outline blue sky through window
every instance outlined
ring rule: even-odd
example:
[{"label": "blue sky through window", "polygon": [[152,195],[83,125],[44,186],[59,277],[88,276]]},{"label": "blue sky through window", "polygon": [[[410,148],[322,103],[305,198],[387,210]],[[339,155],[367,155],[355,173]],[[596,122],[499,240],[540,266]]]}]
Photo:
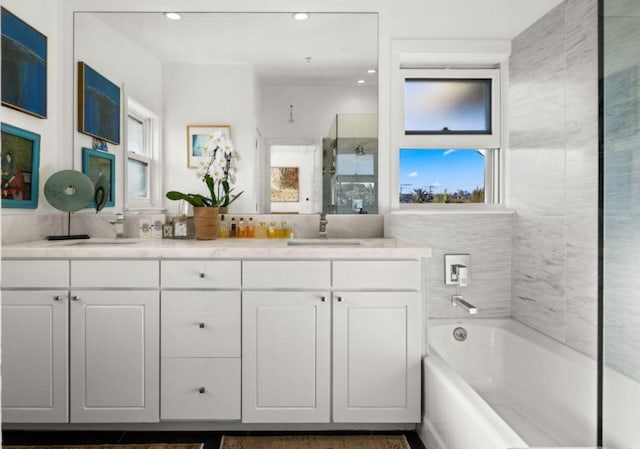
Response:
[{"label": "blue sky through window", "polygon": [[446,189],[450,194],[461,189],[470,192],[477,187],[484,188],[484,167],[485,163],[484,156],[476,150],[464,149],[400,149],[400,182],[401,193],[411,193],[414,189],[421,188],[428,191],[431,185],[432,193],[442,193]]}]

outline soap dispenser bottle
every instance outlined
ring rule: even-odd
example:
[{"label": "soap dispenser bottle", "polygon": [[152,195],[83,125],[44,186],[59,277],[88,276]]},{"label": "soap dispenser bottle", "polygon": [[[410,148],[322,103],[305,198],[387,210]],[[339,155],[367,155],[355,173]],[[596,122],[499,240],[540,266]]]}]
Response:
[{"label": "soap dispenser bottle", "polygon": [[249,238],[255,238],[256,236],[256,230],[255,226],[253,222],[253,218],[251,217],[250,216],[248,224],[247,222],[246,237]]}]

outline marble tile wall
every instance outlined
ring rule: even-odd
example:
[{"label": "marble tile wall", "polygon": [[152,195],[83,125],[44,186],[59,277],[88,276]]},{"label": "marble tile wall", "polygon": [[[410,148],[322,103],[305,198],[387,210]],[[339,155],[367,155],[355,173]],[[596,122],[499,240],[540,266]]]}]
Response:
[{"label": "marble tile wall", "polygon": [[596,357],[597,321],[597,216],[598,139],[597,0],[566,0],[512,41],[509,95],[509,135],[507,205],[516,212],[513,222],[512,287],[512,313],[514,318],[592,357]]},{"label": "marble tile wall", "polygon": [[640,383],[640,302],[637,295],[640,290],[640,279],[636,265],[640,248],[640,234],[637,229],[640,218],[640,155],[637,150],[640,145],[640,118],[638,114],[639,105],[640,81],[639,71],[640,59],[640,18],[629,16],[630,9],[638,6],[622,2],[606,2],[610,7],[617,6],[615,11],[609,11],[604,20],[605,88],[605,206],[604,229],[604,358],[605,365]]},{"label": "marble tile wall", "polygon": [[[431,214],[407,214],[403,213],[386,215],[384,224],[385,236],[398,238],[406,241],[429,246],[432,250],[432,256],[430,260],[427,290],[428,298],[428,316],[432,318],[502,318],[511,316],[511,243],[512,213],[467,214],[461,213]],[[470,272],[471,284],[466,287],[458,287],[444,284],[444,254],[469,253],[471,258]],[[470,315],[451,304],[452,294],[461,294],[479,310],[477,315]]]}]

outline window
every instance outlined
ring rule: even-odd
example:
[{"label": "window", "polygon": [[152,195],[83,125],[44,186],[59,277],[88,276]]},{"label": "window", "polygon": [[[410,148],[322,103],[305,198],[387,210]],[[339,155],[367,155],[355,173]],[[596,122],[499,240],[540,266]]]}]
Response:
[{"label": "window", "polygon": [[464,149],[400,149],[400,188],[399,203],[404,204],[427,203],[484,203],[486,198],[487,170],[487,160],[493,157],[493,150]]},{"label": "window", "polygon": [[405,134],[491,134],[491,78],[479,79],[413,78],[405,78],[404,105]]},{"label": "window", "polygon": [[399,69],[397,98],[402,102],[394,109],[399,116],[394,117],[394,146],[398,148],[397,199],[399,205],[434,203],[498,203],[498,182],[499,178],[501,130],[500,121],[500,78],[498,69],[458,69],[454,70],[432,69]]},{"label": "window", "polygon": [[126,170],[126,207],[130,209],[152,207],[159,204],[157,196],[159,189],[159,130],[159,117],[129,97],[128,102],[126,151],[127,155]]}]

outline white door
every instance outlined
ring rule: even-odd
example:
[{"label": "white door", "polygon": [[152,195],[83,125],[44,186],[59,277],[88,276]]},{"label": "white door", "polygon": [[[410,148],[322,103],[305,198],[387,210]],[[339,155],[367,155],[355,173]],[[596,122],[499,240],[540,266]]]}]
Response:
[{"label": "white door", "polygon": [[307,422],[330,422],[330,304],[328,292],[243,292],[242,330],[243,334],[242,371],[242,422]]},{"label": "white door", "polygon": [[420,292],[335,292],[333,299],[333,418],[335,422],[400,422],[407,423],[420,421],[421,337]]},{"label": "white door", "polygon": [[68,422],[68,292],[64,290],[48,291],[2,291],[2,414],[3,422],[17,423],[22,422]]},{"label": "white door", "polygon": [[159,420],[159,293],[155,291],[72,291],[70,307],[71,334],[71,391],[70,397],[72,422],[155,422]]}]

